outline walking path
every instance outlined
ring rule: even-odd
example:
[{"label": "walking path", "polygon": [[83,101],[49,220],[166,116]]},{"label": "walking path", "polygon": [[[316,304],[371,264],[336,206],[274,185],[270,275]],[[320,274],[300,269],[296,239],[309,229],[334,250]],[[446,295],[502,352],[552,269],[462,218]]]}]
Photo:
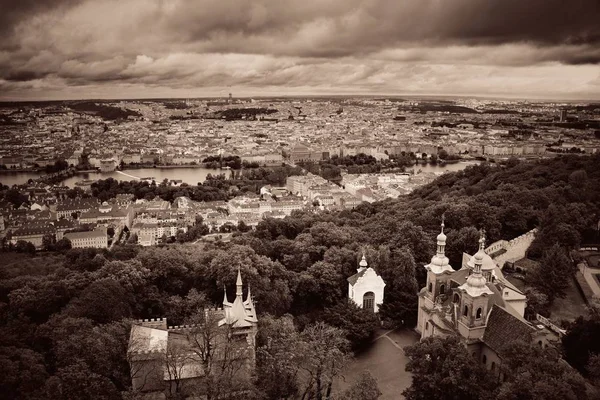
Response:
[{"label": "walking path", "polygon": [[349,387],[359,378],[363,371],[368,370],[376,379],[382,394],[379,400],[396,400],[404,398],[401,394],[403,390],[410,386],[412,377],[405,369],[408,360],[403,351],[403,347],[415,343],[419,340],[418,336],[414,331],[406,329],[394,329],[381,332],[373,339],[369,347],[359,352],[343,372],[343,378],[337,380],[334,386],[337,394]]}]

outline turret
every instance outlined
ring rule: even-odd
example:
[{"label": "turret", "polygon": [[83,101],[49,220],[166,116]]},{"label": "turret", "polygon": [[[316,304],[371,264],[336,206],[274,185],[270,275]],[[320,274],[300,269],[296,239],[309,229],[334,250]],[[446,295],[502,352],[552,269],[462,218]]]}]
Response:
[{"label": "turret", "polygon": [[462,330],[463,337],[470,339],[480,339],[484,331],[488,309],[489,297],[494,292],[488,287],[486,278],[482,273],[482,266],[484,258],[486,255],[484,250],[485,244],[484,236],[482,231],[479,241],[479,249],[474,258],[474,266],[473,271],[468,277],[465,283],[457,288],[460,295],[460,308],[459,329]]}]

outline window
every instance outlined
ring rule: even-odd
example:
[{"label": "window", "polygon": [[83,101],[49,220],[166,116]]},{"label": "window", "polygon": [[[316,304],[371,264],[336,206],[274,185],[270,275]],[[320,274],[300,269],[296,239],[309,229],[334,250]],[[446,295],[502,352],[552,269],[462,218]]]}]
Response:
[{"label": "window", "polygon": [[465,305],[463,311],[463,316],[467,316],[468,314],[468,307],[469,306]]},{"label": "window", "polygon": [[457,294],[459,293],[455,293],[453,299],[454,303],[458,303],[460,299],[459,295]]},{"label": "window", "polygon": [[491,371],[495,371],[496,366],[495,362],[492,362],[491,365]]},{"label": "window", "polygon": [[537,342],[539,343],[538,344],[541,349],[543,346],[543,342],[541,340]]},{"label": "window", "polygon": [[476,319],[481,319],[482,315],[482,308],[478,308],[476,312]]},{"label": "window", "polygon": [[440,287],[440,294],[444,294],[445,292],[445,286],[443,283]]},{"label": "window", "polygon": [[374,298],[375,297],[373,292],[368,292],[364,294],[363,299],[363,309],[371,311],[374,311],[374,307],[375,303]]},{"label": "window", "polygon": [[430,323],[426,322],[425,327],[425,331],[428,331],[429,329],[429,324]]},{"label": "window", "polygon": [[482,363],[485,365],[487,361],[487,359],[486,355],[483,355],[482,358]]},{"label": "window", "polygon": [[431,292],[432,292],[432,284],[433,283],[429,282],[428,287],[428,291]]}]

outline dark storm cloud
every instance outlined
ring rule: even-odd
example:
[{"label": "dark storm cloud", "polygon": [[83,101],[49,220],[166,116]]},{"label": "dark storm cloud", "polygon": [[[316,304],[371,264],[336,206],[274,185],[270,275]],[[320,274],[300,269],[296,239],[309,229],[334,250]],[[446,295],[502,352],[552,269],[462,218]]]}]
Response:
[{"label": "dark storm cloud", "polygon": [[0,0],[0,34],[9,34],[18,23],[40,13],[43,13],[61,6],[68,6],[81,1],[79,0]]},{"label": "dark storm cloud", "polygon": [[[540,45],[577,44],[600,44],[600,0],[409,0],[405,1],[387,0],[358,1],[352,0],[319,2],[258,0],[245,2],[234,0],[206,0],[203,7],[177,7],[166,13],[167,29],[176,33],[182,40],[190,42],[207,42],[211,50],[270,52],[292,55],[336,57],[373,51],[386,47],[418,42],[425,46],[433,44],[462,44],[473,45],[530,42]],[[281,48],[267,48],[268,41],[252,40],[261,37],[276,37],[289,46]],[[305,46],[292,40],[297,35],[306,39]],[[313,37],[310,33],[326,33],[325,37]]]},{"label": "dark storm cloud", "polygon": [[[254,86],[340,86],[364,89],[386,89],[391,84],[410,77],[403,85],[419,90],[427,86],[440,87],[451,79],[482,91],[504,88],[504,81],[489,78],[509,70],[516,85],[530,82],[528,91],[555,81],[560,68],[571,71],[584,67],[587,75],[565,77],[560,86],[570,90],[591,91],[597,87],[590,71],[600,59],[600,0],[222,0],[0,0],[0,31],[4,36],[0,44],[0,89],[31,88],[42,91],[46,88],[122,85],[180,88],[228,85]],[[525,81],[516,75],[532,73]]]}]

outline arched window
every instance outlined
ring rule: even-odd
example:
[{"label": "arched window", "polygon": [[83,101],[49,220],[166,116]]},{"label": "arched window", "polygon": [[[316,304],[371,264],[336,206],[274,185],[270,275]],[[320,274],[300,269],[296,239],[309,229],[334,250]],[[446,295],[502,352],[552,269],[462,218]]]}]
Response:
[{"label": "arched window", "polygon": [[482,363],[485,365],[487,361],[487,359],[486,355],[483,355],[482,358]]},{"label": "arched window", "polygon": [[541,340],[537,342],[539,343],[538,344],[541,349],[543,346],[543,342]]},{"label": "arched window", "polygon": [[426,322],[425,327],[425,331],[428,331],[429,329],[429,324],[430,323]]},{"label": "arched window", "polygon": [[476,319],[481,319],[482,315],[482,309],[481,307],[477,309],[476,314]]},{"label": "arched window", "polygon": [[492,362],[491,365],[491,371],[495,371],[496,366],[495,362]]},{"label": "arched window", "polygon": [[445,286],[443,283],[440,287],[440,294],[444,294],[445,292]]},{"label": "arched window", "polygon": [[432,292],[432,284],[433,283],[429,282],[428,289],[429,292]]},{"label": "arched window", "polygon": [[456,303],[458,303],[460,299],[459,295],[457,294],[459,293],[455,293],[453,298],[453,302]]},{"label": "arched window", "polygon": [[373,292],[368,292],[364,294],[363,299],[363,309],[371,311],[374,311],[374,307],[375,303],[374,298],[375,297]]},{"label": "arched window", "polygon": [[465,305],[463,311],[463,316],[467,316],[468,314],[468,307],[469,306]]}]

